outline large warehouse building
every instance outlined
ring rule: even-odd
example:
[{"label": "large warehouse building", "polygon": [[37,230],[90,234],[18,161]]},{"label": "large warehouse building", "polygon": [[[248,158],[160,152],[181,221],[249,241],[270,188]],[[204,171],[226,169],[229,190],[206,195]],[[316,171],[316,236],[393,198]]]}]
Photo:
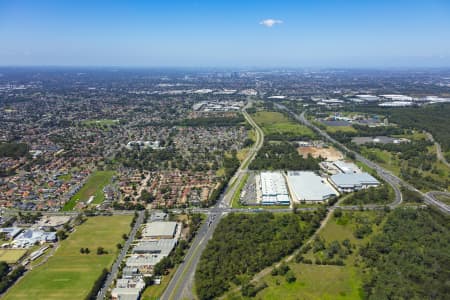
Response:
[{"label": "large warehouse building", "polygon": [[148,240],[155,239],[170,239],[174,238],[178,235],[180,235],[176,232],[180,231],[180,228],[177,222],[154,221],[156,222],[154,222],[148,223],[142,233],[143,240],[144,239]]},{"label": "large warehouse building", "polygon": [[359,173],[344,173],[332,175],[330,178],[330,182],[341,192],[351,192],[362,189],[366,188],[379,186],[380,182],[375,178],[369,174],[364,172]]},{"label": "large warehouse building", "polygon": [[328,183],[326,179],[320,176],[313,172],[307,171],[289,171],[287,176],[288,186],[292,196],[294,202],[298,202],[302,201],[313,202],[321,202],[325,201],[330,198],[340,194]]},{"label": "large warehouse building", "polygon": [[360,173],[361,171],[358,166],[351,162],[340,160],[333,162],[334,166],[341,172],[344,173],[352,174],[350,173]]},{"label": "large warehouse building", "polygon": [[261,203],[263,205],[290,205],[290,200],[284,177],[280,172],[262,172],[257,180],[259,182],[258,186],[260,187]]}]

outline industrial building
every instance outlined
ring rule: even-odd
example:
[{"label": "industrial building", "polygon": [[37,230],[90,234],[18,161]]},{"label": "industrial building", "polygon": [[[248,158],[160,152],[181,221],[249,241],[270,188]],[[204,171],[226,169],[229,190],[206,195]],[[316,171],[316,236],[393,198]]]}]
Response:
[{"label": "industrial building", "polygon": [[143,288],[138,287],[130,288],[127,287],[123,288],[119,288],[117,287],[112,290],[111,295],[111,299],[114,300],[132,300],[139,299],[141,291]]},{"label": "industrial building", "polygon": [[413,97],[404,95],[394,94],[384,94],[379,96],[383,98],[384,99],[394,101],[412,101],[414,100]]},{"label": "industrial building", "polygon": [[39,230],[27,229],[20,233],[12,242],[13,248],[28,248],[38,243],[52,242],[56,242],[57,240],[56,232],[46,232]]},{"label": "industrial building", "polygon": [[377,136],[375,137],[356,137],[352,138],[352,142],[358,145],[366,144],[369,143],[390,144],[397,144],[406,143],[410,142],[410,140],[405,138],[396,138],[385,136]]},{"label": "industrial building", "polygon": [[[145,228],[142,233],[142,237],[136,243],[131,252],[133,252],[126,259],[121,278],[117,279],[116,285],[111,294],[112,299],[121,300],[139,299],[141,294],[145,287],[144,277],[153,275],[154,266],[171,253],[176,246],[181,233],[181,223],[164,221],[168,215],[164,213],[153,213],[150,219],[155,221],[146,224]],[[155,284],[160,284],[159,278],[154,278]]]},{"label": "industrial building", "polygon": [[133,253],[140,254],[157,254],[165,256],[168,256],[172,250],[173,250],[177,243],[177,239],[158,239],[160,240],[148,241],[142,241],[137,244],[133,249]]},{"label": "industrial building", "polygon": [[341,173],[360,173],[361,171],[358,166],[351,162],[349,162],[341,160],[338,160],[332,163]]},{"label": "industrial building", "polygon": [[144,239],[170,239],[175,238],[176,234],[177,234],[177,230],[179,227],[177,222],[176,222],[155,221],[157,222],[154,222],[148,223],[142,233],[143,240]]},{"label": "industrial building", "polygon": [[332,197],[338,196],[340,194],[328,183],[327,179],[320,176],[313,172],[309,171],[289,171],[287,175],[287,179],[288,185],[293,201],[298,202],[302,201],[313,202],[323,202]]},{"label": "industrial building", "polygon": [[153,267],[165,257],[163,255],[155,254],[132,254],[131,256],[127,258],[126,263],[126,267],[131,267],[138,268],[139,272],[142,274],[152,274],[153,270]]},{"label": "industrial building", "polygon": [[379,101],[380,99],[380,98],[374,95],[364,94],[358,94],[360,95],[355,95],[355,97],[364,101],[370,102],[375,101]]},{"label": "industrial building", "polygon": [[379,186],[380,182],[375,178],[369,174],[364,172],[359,173],[345,173],[337,174],[330,176],[330,181],[337,190],[341,192],[351,192],[366,188]]},{"label": "industrial building", "polygon": [[0,233],[4,233],[6,238],[8,239],[12,239],[16,237],[23,229],[18,227],[8,227],[4,228],[0,228]]},{"label": "industrial building", "polygon": [[259,191],[256,192],[260,195],[259,199],[261,199],[260,204],[265,205],[290,205],[290,200],[285,180],[281,172],[262,172],[257,178],[257,186],[259,186]]}]

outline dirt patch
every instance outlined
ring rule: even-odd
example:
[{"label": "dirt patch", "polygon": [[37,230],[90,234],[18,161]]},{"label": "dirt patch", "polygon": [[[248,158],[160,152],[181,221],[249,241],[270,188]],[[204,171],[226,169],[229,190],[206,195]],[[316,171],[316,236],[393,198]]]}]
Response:
[{"label": "dirt patch", "polygon": [[315,158],[319,157],[320,156],[324,158],[328,161],[334,161],[338,160],[343,159],[343,156],[341,152],[336,149],[332,147],[328,148],[306,147],[300,147],[297,149],[299,154],[301,155],[305,158],[310,154]]}]

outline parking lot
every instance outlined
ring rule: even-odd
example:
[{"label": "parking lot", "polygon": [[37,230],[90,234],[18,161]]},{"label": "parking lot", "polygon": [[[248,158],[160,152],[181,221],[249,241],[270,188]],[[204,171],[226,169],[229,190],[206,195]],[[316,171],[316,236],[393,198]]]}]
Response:
[{"label": "parking lot", "polygon": [[244,205],[258,205],[257,200],[256,190],[256,186],[255,173],[253,172],[252,171],[249,175],[248,179],[241,193],[240,202]]}]

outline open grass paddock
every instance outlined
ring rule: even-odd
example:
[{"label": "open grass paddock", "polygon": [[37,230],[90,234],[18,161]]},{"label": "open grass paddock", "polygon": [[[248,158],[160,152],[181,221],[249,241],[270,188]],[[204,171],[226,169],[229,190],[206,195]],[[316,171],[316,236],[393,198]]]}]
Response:
[{"label": "open grass paddock", "polygon": [[290,119],[283,114],[278,112],[266,111],[261,111],[252,115],[252,117],[258,125],[260,125],[265,135],[272,135],[276,134],[294,136],[308,136],[313,137],[314,133],[307,127],[296,122]]}]

